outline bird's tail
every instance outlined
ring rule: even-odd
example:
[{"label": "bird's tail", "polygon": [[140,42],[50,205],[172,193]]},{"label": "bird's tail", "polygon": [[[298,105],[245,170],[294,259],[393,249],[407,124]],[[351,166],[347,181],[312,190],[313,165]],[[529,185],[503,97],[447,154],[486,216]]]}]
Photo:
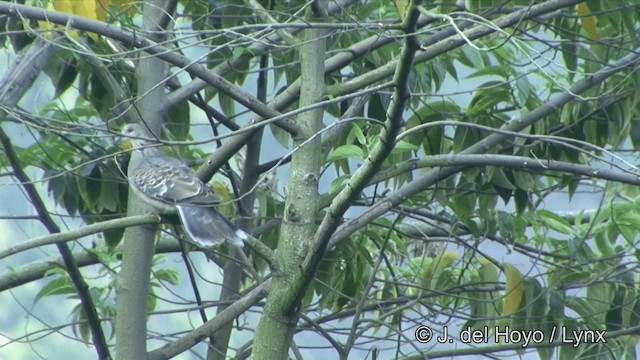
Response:
[{"label": "bird's tail", "polygon": [[182,224],[189,238],[196,244],[203,247],[209,247],[217,245],[226,240],[236,246],[243,246],[243,242],[247,240],[247,234],[232,224],[223,216],[212,207],[207,207],[183,205],[177,205],[177,207]]}]

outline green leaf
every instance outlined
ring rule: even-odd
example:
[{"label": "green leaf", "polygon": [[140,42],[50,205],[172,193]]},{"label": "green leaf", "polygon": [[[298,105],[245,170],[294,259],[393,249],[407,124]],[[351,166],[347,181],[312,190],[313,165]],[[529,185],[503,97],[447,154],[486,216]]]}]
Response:
[{"label": "green leaf", "polygon": [[579,271],[575,270],[567,269],[568,270],[562,271],[558,274],[559,276],[556,284],[554,281],[554,285],[562,286],[579,284],[588,280],[591,278],[591,272],[587,271]]},{"label": "green leaf", "polygon": [[367,144],[367,141],[365,136],[359,124],[358,124],[354,122],[351,127],[351,134],[353,134],[360,144],[363,145]]},{"label": "green leaf", "polygon": [[291,139],[289,133],[288,133],[279,127],[272,124],[271,125],[270,123],[269,128],[277,142],[283,147],[288,148],[290,147]]},{"label": "green leaf", "polygon": [[528,207],[530,203],[528,193],[525,191],[518,189],[516,190],[515,190],[513,195],[517,214],[520,215],[524,213]]},{"label": "green leaf", "polygon": [[383,96],[379,94],[376,94],[372,96],[369,104],[367,113],[368,117],[384,122],[386,119],[386,110],[389,105],[388,95],[383,98]]},{"label": "green leaf", "polygon": [[575,72],[578,67],[578,59],[577,46],[575,41],[577,32],[577,22],[576,22],[565,17],[560,17],[560,21],[559,23],[560,27],[567,31],[562,32],[563,37],[568,41],[561,41],[560,46],[561,51],[565,66],[567,67],[567,75],[571,80],[575,76]]},{"label": "green leaf", "polygon": [[350,302],[354,298],[361,288],[362,264],[359,260],[357,253],[353,256],[353,261],[346,262],[346,268],[344,280],[342,284],[341,295],[338,299],[336,305],[337,305],[335,310],[340,310]]},{"label": "green leaf", "polygon": [[[559,359],[563,360],[580,359],[580,355],[584,350],[585,347],[575,347],[571,344],[567,344],[560,347],[559,352]],[[569,335],[574,331],[578,331],[582,330],[580,322],[570,318],[565,318],[563,324],[564,328]]]},{"label": "green leaf", "polygon": [[[481,291],[472,291],[467,294],[470,306],[471,318],[480,319],[486,319],[477,321],[473,326],[475,328],[481,328],[484,326],[491,326],[499,313],[498,303],[501,296],[498,291],[490,291],[485,290]],[[471,278],[473,284],[478,284],[479,286],[490,287],[498,284],[498,268],[492,263],[482,258],[481,262],[482,264],[476,273]]]},{"label": "green leaf", "polygon": [[75,336],[80,338],[84,341],[88,343],[90,342],[91,338],[90,328],[87,319],[86,314],[81,304],[77,304],[72,310],[72,317],[76,325],[73,326],[73,332]]},{"label": "green leaf", "polygon": [[150,286],[149,289],[149,293],[147,299],[147,307],[149,312],[151,312],[155,310],[157,305],[157,297],[155,294],[154,286]]},{"label": "green leaf", "polygon": [[64,67],[60,73],[57,79],[52,79],[54,82],[54,86],[56,90],[54,97],[57,98],[67,90],[74,82],[78,74],[78,66],[76,58],[71,58],[69,62]]},{"label": "green leaf", "polygon": [[512,244],[515,240],[515,235],[513,227],[513,222],[514,216],[511,214],[504,211],[497,211],[497,223],[501,238],[505,241]]},{"label": "green leaf", "polygon": [[[564,317],[564,302],[562,293],[554,289],[547,289],[546,292],[548,310],[539,328],[545,336],[545,341],[550,342],[556,339],[560,337],[560,332],[551,330],[555,327],[558,328]],[[537,350],[541,359],[551,359],[554,352],[555,348],[538,347]],[[554,339],[549,338],[553,334],[555,334]]]},{"label": "green leaf", "polygon": [[[635,327],[639,325],[640,325],[640,297],[636,297],[631,314],[629,322],[629,326],[631,327]],[[635,334],[638,335],[638,333]]]},{"label": "green leaf", "polygon": [[516,81],[516,87],[518,91],[518,98],[520,103],[525,105],[528,101],[530,95],[534,92],[531,85],[528,80],[526,76],[520,76]]},{"label": "green leaf", "polygon": [[53,295],[70,294],[75,294],[76,290],[70,280],[67,276],[59,276],[48,283],[42,288],[38,292],[35,297],[34,302],[35,304],[41,298]]},{"label": "green leaf", "polygon": [[330,187],[329,190],[329,194],[333,194],[339,191],[347,179],[348,180],[351,176],[351,174],[345,174],[347,175],[342,175],[337,177],[331,181]]},{"label": "green leaf", "polygon": [[507,84],[503,82],[493,81],[485,82],[476,90],[467,110],[467,115],[472,118],[480,114],[493,112],[495,106],[505,102],[509,104],[512,104],[511,90]]},{"label": "green leaf", "polygon": [[178,285],[179,283],[179,273],[176,271],[172,269],[160,269],[154,272],[155,275],[159,280],[167,282],[173,285]]},{"label": "green leaf", "polygon": [[449,287],[448,281],[451,280],[450,274],[451,276],[452,265],[459,257],[458,253],[454,251],[444,251],[432,260],[424,270],[423,274],[423,278],[430,289],[445,289]]},{"label": "green leaf", "polygon": [[78,170],[81,177],[77,179],[78,191],[79,194],[86,207],[93,210],[96,206],[99,199],[100,199],[101,185],[102,182],[100,168],[96,163],[89,163]]},{"label": "green leaf", "polygon": [[474,129],[464,126],[458,126],[455,131],[453,141],[453,149],[455,153],[458,153],[479,141],[479,137],[478,132]]},{"label": "green leaf", "polygon": [[[491,183],[500,187],[511,190],[516,190],[517,188],[509,178],[506,174],[504,169],[500,168],[493,168],[494,170],[490,179]],[[505,203],[507,202],[505,199]]]},{"label": "green leaf", "polygon": [[170,108],[163,123],[171,134],[171,138],[176,141],[184,141],[188,140],[190,129],[190,111],[189,102],[185,100]]},{"label": "green leaf", "polygon": [[392,150],[391,154],[393,155],[402,153],[410,151],[414,151],[418,150],[419,147],[415,145],[402,140],[401,140],[397,142]]},{"label": "green leaf", "polygon": [[614,295],[612,300],[611,305],[606,314],[605,319],[605,324],[607,331],[615,331],[621,329],[623,325],[623,309],[625,304],[625,300],[626,290],[624,286],[617,286],[614,291]]},{"label": "green leaf", "polygon": [[[611,241],[606,232],[600,232],[595,234],[594,235],[594,242],[598,250],[602,256],[607,258],[611,257],[615,255],[615,250]],[[608,224],[613,226],[610,227],[614,227],[616,226],[610,223]]]},{"label": "green leaf", "polygon": [[481,68],[484,64],[480,55],[477,50],[474,49],[469,46],[463,46],[459,54],[458,61],[464,65],[471,68]]},{"label": "green leaf", "polygon": [[513,192],[511,190],[501,187],[502,186],[493,185],[494,189],[506,205],[510,200]]},{"label": "green leaf", "polygon": [[[438,62],[429,62],[428,65],[429,70],[429,75],[426,80],[430,79],[433,83],[436,91],[440,90],[441,87],[446,78],[447,71],[446,67],[442,64]],[[428,90],[428,86],[422,87],[426,90]]]},{"label": "green leaf", "polygon": [[487,220],[491,219],[494,214],[498,199],[498,195],[494,191],[490,184],[485,184],[480,188],[477,200],[477,204],[478,214],[482,219]]},{"label": "green leaf", "polygon": [[614,297],[614,287],[612,283],[599,282],[591,284],[587,287],[587,294],[585,298],[588,302],[593,312],[590,316],[583,314],[586,317],[593,317],[594,322],[598,322],[599,326],[605,325],[605,316]]},{"label": "green leaf", "polygon": [[218,96],[220,107],[223,112],[227,117],[231,118],[235,117],[236,113],[235,106],[236,105],[235,100],[223,94],[219,94]]},{"label": "green leaf", "polygon": [[331,162],[344,159],[353,158],[364,159],[365,155],[361,147],[354,145],[350,144],[346,144],[333,149],[330,153],[327,158],[327,162]]},{"label": "green leaf", "polygon": [[[460,113],[460,109],[455,103],[448,101],[436,101],[429,103],[415,111],[411,117],[406,121],[407,131],[421,125],[436,121],[446,120]],[[444,126],[432,126],[411,133],[408,137],[410,143],[415,144],[422,144],[425,154],[438,154],[446,150],[442,148],[447,139],[444,137]]]},{"label": "green leaf", "polygon": [[450,206],[457,216],[463,219],[469,219],[474,212],[477,196],[477,191],[473,188],[474,185],[468,182],[463,183],[459,183],[454,194],[450,199]]},{"label": "green leaf", "polygon": [[526,311],[527,326],[526,329],[529,330],[540,329],[544,321],[547,309],[547,298],[544,292],[541,284],[538,279],[530,277],[525,278],[525,288],[527,303],[525,304],[521,304],[521,308]]},{"label": "green leaf", "polygon": [[[118,184],[117,180],[107,174],[105,178],[102,179],[101,184],[101,188],[99,192],[99,197],[96,202],[98,212],[102,212],[106,210],[110,212],[118,212],[120,203],[119,201],[120,197],[120,188],[122,185]],[[127,189],[122,189],[125,191]]]},{"label": "green leaf", "polygon": [[543,223],[550,228],[560,233],[567,235],[573,234],[574,230],[567,220],[554,213],[547,210],[541,209],[536,212],[542,222]]},{"label": "green leaf", "polygon": [[487,66],[471,74],[466,77],[467,79],[480,77],[487,76],[495,76],[500,77],[505,79],[508,78],[508,74],[505,67],[500,66]]},{"label": "green leaf", "polygon": [[448,73],[457,81],[458,81],[458,76],[456,67],[455,67],[453,59],[446,57],[444,61],[444,64]]},{"label": "green leaf", "polygon": [[78,73],[78,65],[74,53],[65,49],[59,48],[55,53],[54,61],[48,61],[44,68],[44,72],[51,80],[55,89],[55,98],[59,97],[62,93],[72,85]]}]

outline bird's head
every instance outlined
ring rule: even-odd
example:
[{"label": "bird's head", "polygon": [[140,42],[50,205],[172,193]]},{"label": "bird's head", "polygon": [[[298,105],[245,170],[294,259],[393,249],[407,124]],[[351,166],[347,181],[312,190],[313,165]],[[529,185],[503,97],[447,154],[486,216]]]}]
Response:
[{"label": "bird's head", "polygon": [[138,124],[126,124],[122,129],[121,133],[125,138],[122,142],[122,147],[128,149],[134,148],[137,149],[141,149],[150,144],[153,143],[152,138],[149,134],[149,132]]}]

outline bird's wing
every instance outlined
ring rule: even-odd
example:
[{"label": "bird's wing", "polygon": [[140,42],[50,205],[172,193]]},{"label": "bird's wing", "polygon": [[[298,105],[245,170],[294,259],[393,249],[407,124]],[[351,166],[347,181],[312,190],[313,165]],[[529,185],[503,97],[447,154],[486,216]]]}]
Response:
[{"label": "bird's wing", "polygon": [[123,134],[131,137],[135,148],[130,161],[128,178],[133,188],[142,195],[145,200],[157,208],[169,211],[176,207],[189,239],[198,245],[206,247],[217,245],[226,239],[234,245],[241,246],[247,238],[247,234],[233,225],[213,208],[219,201],[207,185],[194,175],[186,164],[179,160],[166,156],[159,149],[147,146],[146,142],[138,137],[150,138],[141,127],[132,123],[123,127]]},{"label": "bird's wing", "polygon": [[144,157],[130,175],[133,185],[146,195],[156,200],[168,203],[210,206],[218,203],[216,196],[212,193],[208,186],[193,174],[186,164],[178,160],[159,154],[147,154],[143,152]]}]

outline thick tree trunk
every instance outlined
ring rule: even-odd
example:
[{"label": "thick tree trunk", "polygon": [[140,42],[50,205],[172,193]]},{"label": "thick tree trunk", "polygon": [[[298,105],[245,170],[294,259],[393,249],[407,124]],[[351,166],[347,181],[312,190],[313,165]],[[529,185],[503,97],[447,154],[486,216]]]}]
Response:
[{"label": "thick tree trunk", "polygon": [[[117,307],[116,330],[116,355],[118,359],[147,359],[147,348],[146,348],[149,283],[157,226],[138,226],[127,228],[122,249],[123,255],[121,270],[118,275],[116,303]],[[163,82],[166,80],[167,66],[165,62],[155,57],[143,56],[139,61],[137,69],[138,91],[140,98],[135,105],[142,119],[151,131],[159,135],[162,121],[164,114],[158,111],[162,109],[156,104],[162,104],[165,98]],[[159,31],[158,24],[164,13],[162,9],[167,1],[157,0],[146,2],[144,8],[144,29],[148,31]],[[128,204],[128,216],[135,215],[151,211],[148,205],[143,202],[130,190]]]},{"label": "thick tree trunk", "polygon": [[[299,305],[300,294],[304,291],[300,268],[313,239],[319,200],[317,187],[322,154],[320,138],[318,133],[322,126],[322,108],[300,114],[297,122],[299,136],[294,139],[294,147],[298,149],[292,156],[290,177],[286,188],[287,196],[283,223],[273,271],[273,279],[264,311],[256,331],[253,359],[286,359],[299,316]],[[300,49],[302,86],[299,105],[301,108],[315,103],[325,94],[324,77],[324,61],[326,42],[323,36],[325,30],[313,29],[306,29],[303,44]]]}]

